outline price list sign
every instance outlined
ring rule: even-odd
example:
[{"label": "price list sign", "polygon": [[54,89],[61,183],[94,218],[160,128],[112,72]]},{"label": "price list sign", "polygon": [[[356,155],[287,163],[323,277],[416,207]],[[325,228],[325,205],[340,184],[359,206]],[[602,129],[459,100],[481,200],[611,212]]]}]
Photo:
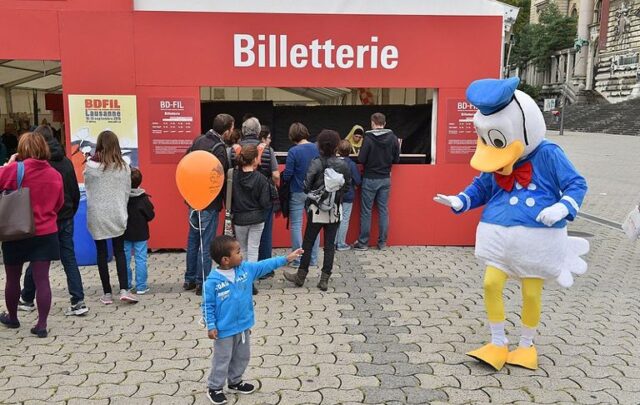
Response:
[{"label": "price list sign", "polygon": [[445,156],[446,163],[468,163],[475,151],[477,139],[477,135],[473,123],[473,117],[478,109],[466,101],[458,99],[449,99],[447,102],[447,140]]},{"label": "price list sign", "polygon": [[154,163],[178,163],[184,155],[198,132],[195,123],[195,111],[196,100],[193,98],[151,98],[149,101],[149,112],[151,136],[151,161]]}]

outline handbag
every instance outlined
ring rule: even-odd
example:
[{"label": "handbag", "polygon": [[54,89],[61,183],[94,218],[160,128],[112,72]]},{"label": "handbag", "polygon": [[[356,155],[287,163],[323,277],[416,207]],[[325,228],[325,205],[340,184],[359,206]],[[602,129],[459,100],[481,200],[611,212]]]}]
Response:
[{"label": "handbag", "polygon": [[234,237],[233,223],[233,219],[231,207],[232,205],[232,197],[233,177],[234,169],[230,168],[227,172],[226,198],[225,205],[224,235],[225,235]]},{"label": "handbag", "polygon": [[268,180],[269,186],[270,196],[272,204],[272,208],[274,214],[281,211],[280,200],[278,189],[274,183],[271,179]]},{"label": "handbag", "polygon": [[638,206],[630,211],[622,225],[622,228],[629,239],[633,241],[638,239],[640,235],[640,212]]},{"label": "handbag", "polygon": [[17,189],[13,191],[4,190],[0,195],[0,241],[5,242],[26,239],[35,235],[35,225],[30,196],[29,188],[23,188],[22,185],[25,170],[23,162],[17,162]]}]

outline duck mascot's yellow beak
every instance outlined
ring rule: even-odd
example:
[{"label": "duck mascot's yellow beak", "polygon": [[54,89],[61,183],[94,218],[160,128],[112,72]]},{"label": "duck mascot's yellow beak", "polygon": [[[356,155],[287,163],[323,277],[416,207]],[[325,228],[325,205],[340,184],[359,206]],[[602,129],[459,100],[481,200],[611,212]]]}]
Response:
[{"label": "duck mascot's yellow beak", "polygon": [[476,170],[487,173],[496,172],[503,175],[508,175],[512,173],[514,165],[522,155],[525,149],[524,144],[518,140],[514,141],[510,144],[503,148],[497,148],[486,144],[478,137],[476,150],[469,164]]}]

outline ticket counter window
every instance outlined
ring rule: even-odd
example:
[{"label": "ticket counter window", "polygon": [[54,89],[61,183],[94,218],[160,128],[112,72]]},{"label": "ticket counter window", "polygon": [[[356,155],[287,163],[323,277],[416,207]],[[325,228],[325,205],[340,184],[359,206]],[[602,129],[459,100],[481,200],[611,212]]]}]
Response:
[{"label": "ticket counter window", "polygon": [[210,128],[213,117],[219,113],[228,113],[234,116],[239,127],[244,117],[254,116],[271,129],[272,145],[280,162],[284,163],[287,151],[292,145],[288,138],[288,129],[292,122],[302,122],[307,126],[313,139],[323,129],[335,129],[345,139],[350,132],[356,133],[355,140],[357,145],[359,130],[352,131],[356,125],[367,131],[371,129],[370,116],[377,111],[385,114],[387,123],[386,128],[392,129],[399,139],[401,148],[401,164],[429,164],[432,160],[432,124],[434,91],[430,89],[400,88],[388,89],[376,88],[232,88],[202,87],[201,92],[201,115],[203,132]]}]

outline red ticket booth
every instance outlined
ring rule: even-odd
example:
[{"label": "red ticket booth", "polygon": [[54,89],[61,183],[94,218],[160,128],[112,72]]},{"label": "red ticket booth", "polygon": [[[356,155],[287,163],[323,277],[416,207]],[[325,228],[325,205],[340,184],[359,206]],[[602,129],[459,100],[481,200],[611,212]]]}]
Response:
[{"label": "red ticket booth", "polygon": [[[158,217],[152,223],[151,248],[181,248],[186,246],[187,212],[173,180],[177,161],[160,153],[158,137],[151,132],[161,110],[178,105],[191,109],[194,121],[200,123],[200,86],[216,86],[396,88],[435,88],[432,140],[433,164],[399,165],[393,168],[390,207],[389,245],[472,245],[479,212],[457,216],[431,200],[436,193],[456,193],[469,183],[475,174],[468,164],[475,137],[471,120],[473,109],[465,101],[464,90],[473,79],[500,76],[503,24],[502,10],[497,3],[487,0],[407,1],[327,0],[272,1],[212,2],[189,0],[104,0],[99,2],[76,0],[1,0],[0,59],[61,60],[66,121],[69,121],[69,98],[74,95],[135,95],[137,110],[138,163],[145,174],[144,187],[152,195]],[[287,246],[288,234],[281,218],[274,224],[274,246]],[[188,143],[201,130],[197,124],[172,143]],[[353,213],[351,227],[354,236],[358,229],[358,212]]]}]

